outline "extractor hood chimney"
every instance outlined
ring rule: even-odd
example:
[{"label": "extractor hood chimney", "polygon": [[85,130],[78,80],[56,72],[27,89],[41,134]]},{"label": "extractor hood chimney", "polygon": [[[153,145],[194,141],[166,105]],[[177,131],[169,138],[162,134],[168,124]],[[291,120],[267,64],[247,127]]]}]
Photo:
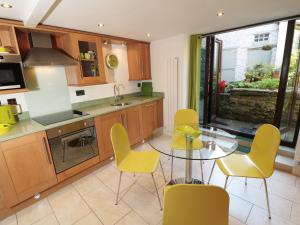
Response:
[{"label": "extractor hood chimney", "polygon": [[57,49],[53,48],[50,34],[42,33],[38,33],[32,32],[29,36],[32,47],[27,54],[23,63],[24,67],[45,66],[63,66],[78,65],[78,62],[61,51]]}]

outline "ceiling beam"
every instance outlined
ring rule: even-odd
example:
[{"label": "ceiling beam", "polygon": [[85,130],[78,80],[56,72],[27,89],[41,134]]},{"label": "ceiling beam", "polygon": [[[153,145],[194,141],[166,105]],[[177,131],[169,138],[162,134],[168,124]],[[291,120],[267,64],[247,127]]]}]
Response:
[{"label": "ceiling beam", "polygon": [[49,15],[49,12],[53,10],[53,6],[57,6],[58,4],[61,0],[38,0],[34,6],[32,8],[28,14],[27,19],[26,17],[23,21],[25,26],[30,27],[36,27],[41,21],[45,19],[45,17]]}]

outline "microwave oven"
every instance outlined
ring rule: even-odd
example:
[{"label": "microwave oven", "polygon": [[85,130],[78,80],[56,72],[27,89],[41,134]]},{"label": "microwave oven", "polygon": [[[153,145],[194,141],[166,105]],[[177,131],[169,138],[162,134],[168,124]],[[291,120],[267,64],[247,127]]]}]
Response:
[{"label": "microwave oven", "polygon": [[2,90],[21,89],[26,87],[26,86],[23,73],[23,68],[21,58],[19,55],[0,55],[0,91]]}]

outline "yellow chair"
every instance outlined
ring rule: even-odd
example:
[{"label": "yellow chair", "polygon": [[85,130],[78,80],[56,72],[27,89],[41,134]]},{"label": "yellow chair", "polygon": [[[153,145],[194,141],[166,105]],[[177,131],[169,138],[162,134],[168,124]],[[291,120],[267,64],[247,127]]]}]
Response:
[{"label": "yellow chair", "polygon": [[[270,208],[266,178],[268,178],[273,174],[276,155],[280,144],[280,133],[278,129],[274,126],[270,124],[265,124],[260,126],[255,136],[252,144],[250,153],[246,154],[234,154],[224,158],[216,160],[215,162],[221,170],[226,176],[225,186],[224,188],[226,189],[229,176],[244,177],[246,178],[245,185],[247,185],[247,178],[260,178],[264,180],[265,189],[268,209],[269,218],[271,218]],[[210,178],[211,176],[215,165],[214,163],[211,173]]]},{"label": "yellow chair", "polygon": [[162,210],[162,207],[153,173],[154,173],[159,163],[160,163],[161,169],[166,183],[166,180],[160,159],[160,154],[156,151],[153,150],[149,151],[136,151],[131,149],[127,133],[125,129],[122,124],[116,122],[111,129],[111,140],[114,152],[116,165],[120,172],[118,187],[116,199],[116,205],[118,204],[119,198],[119,194],[122,176],[123,172],[138,173],[147,173],[151,174],[153,180],[157,195],[160,207]]},{"label": "yellow chair", "polygon": [[[199,121],[197,112],[195,110],[191,109],[181,109],[176,112],[174,119],[174,127],[181,125],[191,125],[193,128],[193,125],[197,127],[198,128]],[[186,147],[186,140],[183,136],[175,135],[172,137],[171,150],[172,148],[171,153],[173,155],[172,149],[185,149]],[[203,144],[199,139],[195,139],[193,142],[192,149],[199,149],[203,147]],[[173,176],[173,158],[172,156],[171,169],[171,180]],[[203,170],[202,163],[200,160],[201,169],[202,181],[204,181]]]},{"label": "yellow chair", "polygon": [[211,185],[187,184],[179,184],[177,185],[167,186],[164,191],[164,204],[163,221],[163,225],[228,225],[229,215],[229,196],[227,192],[223,189],[219,187]]}]

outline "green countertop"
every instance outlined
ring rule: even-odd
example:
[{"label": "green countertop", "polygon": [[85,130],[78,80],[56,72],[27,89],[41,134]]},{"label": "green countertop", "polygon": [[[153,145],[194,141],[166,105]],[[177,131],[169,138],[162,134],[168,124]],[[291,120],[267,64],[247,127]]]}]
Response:
[{"label": "green countertop", "polygon": [[122,110],[130,107],[155,101],[163,98],[163,94],[151,97],[135,97],[131,96],[125,97],[122,101],[131,103],[130,105],[119,107],[115,106],[111,106],[112,98],[108,100],[104,101],[99,101],[99,103],[94,105],[84,106],[86,104],[77,104],[76,109],[85,112],[89,114],[81,117],[44,126],[38,123],[31,119],[20,120],[17,124],[13,125],[9,132],[5,134],[0,136],[0,142],[1,142],[16,138],[37,132],[42,131],[67,124],[102,115],[116,111]]}]

